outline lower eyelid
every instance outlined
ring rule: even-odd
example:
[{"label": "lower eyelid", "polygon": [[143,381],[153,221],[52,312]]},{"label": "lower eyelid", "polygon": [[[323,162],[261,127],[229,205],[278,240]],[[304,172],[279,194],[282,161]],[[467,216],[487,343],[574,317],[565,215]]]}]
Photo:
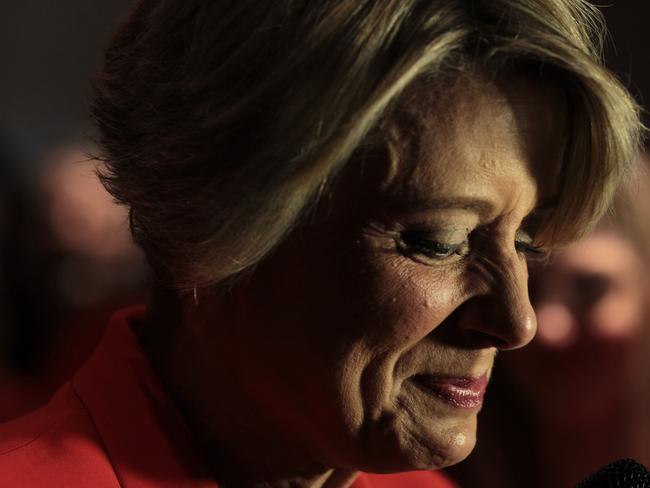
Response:
[{"label": "lower eyelid", "polygon": [[537,254],[542,254],[545,252],[544,249],[536,246],[531,242],[523,241],[515,241],[515,248],[519,252]]}]

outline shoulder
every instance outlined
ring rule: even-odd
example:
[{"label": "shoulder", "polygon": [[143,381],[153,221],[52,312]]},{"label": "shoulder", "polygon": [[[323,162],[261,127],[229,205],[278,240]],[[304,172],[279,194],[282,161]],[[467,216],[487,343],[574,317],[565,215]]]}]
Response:
[{"label": "shoulder", "polygon": [[70,384],[65,384],[47,405],[36,411],[18,419],[0,425],[0,486],[9,488],[38,487],[56,488],[61,487],[71,488],[85,486],[91,486],[99,488],[117,488],[119,484],[98,435],[88,414]]}]

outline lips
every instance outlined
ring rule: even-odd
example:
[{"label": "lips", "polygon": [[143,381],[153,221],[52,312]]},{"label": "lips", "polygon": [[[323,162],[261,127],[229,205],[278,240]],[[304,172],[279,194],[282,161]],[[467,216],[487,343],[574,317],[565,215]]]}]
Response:
[{"label": "lips", "polygon": [[453,407],[465,409],[473,409],[481,407],[488,382],[488,375],[484,374],[479,377],[455,377],[431,375],[426,374],[413,376],[416,384],[427,392],[444,401]]}]

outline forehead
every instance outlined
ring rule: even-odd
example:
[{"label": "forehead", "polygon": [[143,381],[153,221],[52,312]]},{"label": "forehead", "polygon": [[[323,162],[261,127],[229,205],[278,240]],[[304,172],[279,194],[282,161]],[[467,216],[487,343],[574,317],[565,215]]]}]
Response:
[{"label": "forehead", "polygon": [[406,96],[389,127],[388,138],[394,164],[386,186],[403,199],[437,199],[448,196],[481,198],[492,201],[496,207],[508,204],[508,197],[518,199],[517,193],[525,192],[533,207],[538,203],[552,198],[563,155],[566,126],[566,102],[562,90],[553,83],[535,80],[525,76],[513,75],[500,80],[477,74],[464,76],[447,89],[435,89],[419,86]]}]

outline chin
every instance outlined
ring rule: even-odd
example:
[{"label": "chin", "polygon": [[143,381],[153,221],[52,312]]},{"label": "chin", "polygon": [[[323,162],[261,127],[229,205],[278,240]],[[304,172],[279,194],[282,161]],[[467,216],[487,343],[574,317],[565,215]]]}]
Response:
[{"label": "chin", "polygon": [[459,463],[469,456],[476,444],[476,415],[444,416],[428,416],[426,423],[416,419],[406,410],[394,413],[390,422],[392,428],[382,429],[381,434],[374,436],[365,451],[366,462],[363,471],[377,473],[390,473],[419,470],[438,470]]}]

